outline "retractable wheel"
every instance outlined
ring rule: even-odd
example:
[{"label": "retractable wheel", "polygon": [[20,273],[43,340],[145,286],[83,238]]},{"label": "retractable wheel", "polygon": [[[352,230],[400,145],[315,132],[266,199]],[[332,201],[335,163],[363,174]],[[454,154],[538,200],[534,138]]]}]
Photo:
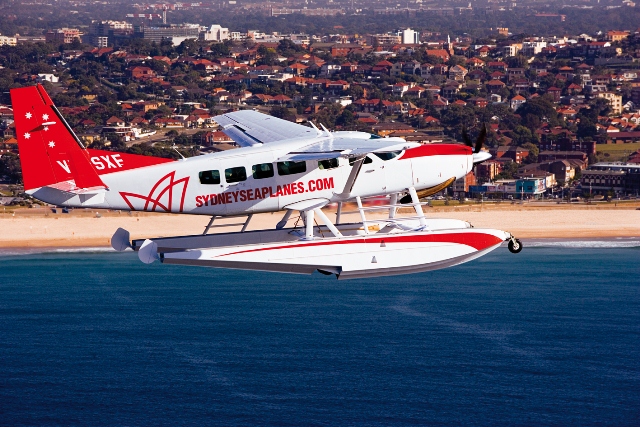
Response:
[{"label": "retractable wheel", "polygon": [[522,251],[523,246],[520,240],[515,238],[511,238],[513,239],[509,240],[508,247],[509,251],[513,253],[518,253]]}]

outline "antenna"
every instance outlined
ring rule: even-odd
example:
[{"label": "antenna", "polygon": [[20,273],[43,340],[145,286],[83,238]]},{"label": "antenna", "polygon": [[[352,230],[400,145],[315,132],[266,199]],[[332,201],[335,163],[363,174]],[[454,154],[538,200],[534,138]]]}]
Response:
[{"label": "antenna", "polygon": [[181,160],[186,160],[186,158],[180,153],[176,147],[175,142],[171,148],[177,152],[180,156],[183,159]]},{"label": "antenna", "polygon": [[322,133],[312,121],[309,121],[309,122],[314,129],[316,130],[317,134],[317,136],[320,136]]},{"label": "antenna", "polygon": [[333,139],[333,136],[331,132],[322,124],[320,124],[320,125],[325,133],[332,139]]}]

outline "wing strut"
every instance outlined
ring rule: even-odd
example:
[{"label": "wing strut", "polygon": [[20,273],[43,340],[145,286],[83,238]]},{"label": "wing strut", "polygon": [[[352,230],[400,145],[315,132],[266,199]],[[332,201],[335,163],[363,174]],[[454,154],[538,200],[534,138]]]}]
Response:
[{"label": "wing strut", "polygon": [[349,176],[345,184],[344,188],[342,192],[335,195],[338,197],[344,199],[349,199],[355,183],[357,178],[359,174],[363,163],[367,155],[363,155],[356,158]]}]

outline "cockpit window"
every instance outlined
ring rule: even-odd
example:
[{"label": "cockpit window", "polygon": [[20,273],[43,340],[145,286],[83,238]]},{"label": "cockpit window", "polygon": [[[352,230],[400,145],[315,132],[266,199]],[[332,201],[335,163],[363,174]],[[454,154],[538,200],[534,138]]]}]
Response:
[{"label": "cockpit window", "polygon": [[401,151],[396,151],[392,152],[374,153],[372,154],[374,154],[382,160],[385,161],[392,159],[400,155]]},{"label": "cockpit window", "polygon": [[335,159],[330,159],[322,160],[318,161],[318,168],[321,169],[330,169],[337,168],[339,165],[339,161],[336,157]]},{"label": "cockpit window", "polygon": [[201,184],[209,185],[212,184],[220,184],[221,180],[220,179],[220,172],[217,170],[211,170],[207,171],[203,171],[199,172],[199,179]]},{"label": "cockpit window", "polygon": [[[366,156],[364,160],[363,164],[369,164],[373,162],[371,158],[368,156]],[[349,164],[352,165],[355,163],[356,159],[355,157],[351,157],[350,159],[349,157]]]},{"label": "cockpit window", "polygon": [[293,161],[285,161],[283,162],[278,162],[277,164],[278,174],[281,176],[291,175],[294,174],[298,174],[306,172],[306,162],[304,161],[297,162]]},{"label": "cockpit window", "polygon": [[372,134],[371,134],[369,139],[381,139],[382,137],[378,135]]}]

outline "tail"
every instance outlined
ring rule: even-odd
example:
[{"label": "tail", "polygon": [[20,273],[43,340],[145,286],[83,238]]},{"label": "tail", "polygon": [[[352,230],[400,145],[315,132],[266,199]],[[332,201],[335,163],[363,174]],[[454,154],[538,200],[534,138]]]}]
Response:
[{"label": "tail", "polygon": [[111,173],[154,165],[173,161],[170,159],[86,149],[54,104],[42,86],[39,85],[10,90],[14,113],[14,121],[16,130],[25,191],[34,190],[43,187],[51,187],[67,192],[79,193],[108,188],[99,176]]},{"label": "tail", "polygon": [[10,90],[14,113],[14,118],[25,191],[47,186],[54,186],[61,184],[70,190],[85,189],[105,189],[105,185],[90,162],[89,154],[60,113],[42,86],[39,85]]}]

